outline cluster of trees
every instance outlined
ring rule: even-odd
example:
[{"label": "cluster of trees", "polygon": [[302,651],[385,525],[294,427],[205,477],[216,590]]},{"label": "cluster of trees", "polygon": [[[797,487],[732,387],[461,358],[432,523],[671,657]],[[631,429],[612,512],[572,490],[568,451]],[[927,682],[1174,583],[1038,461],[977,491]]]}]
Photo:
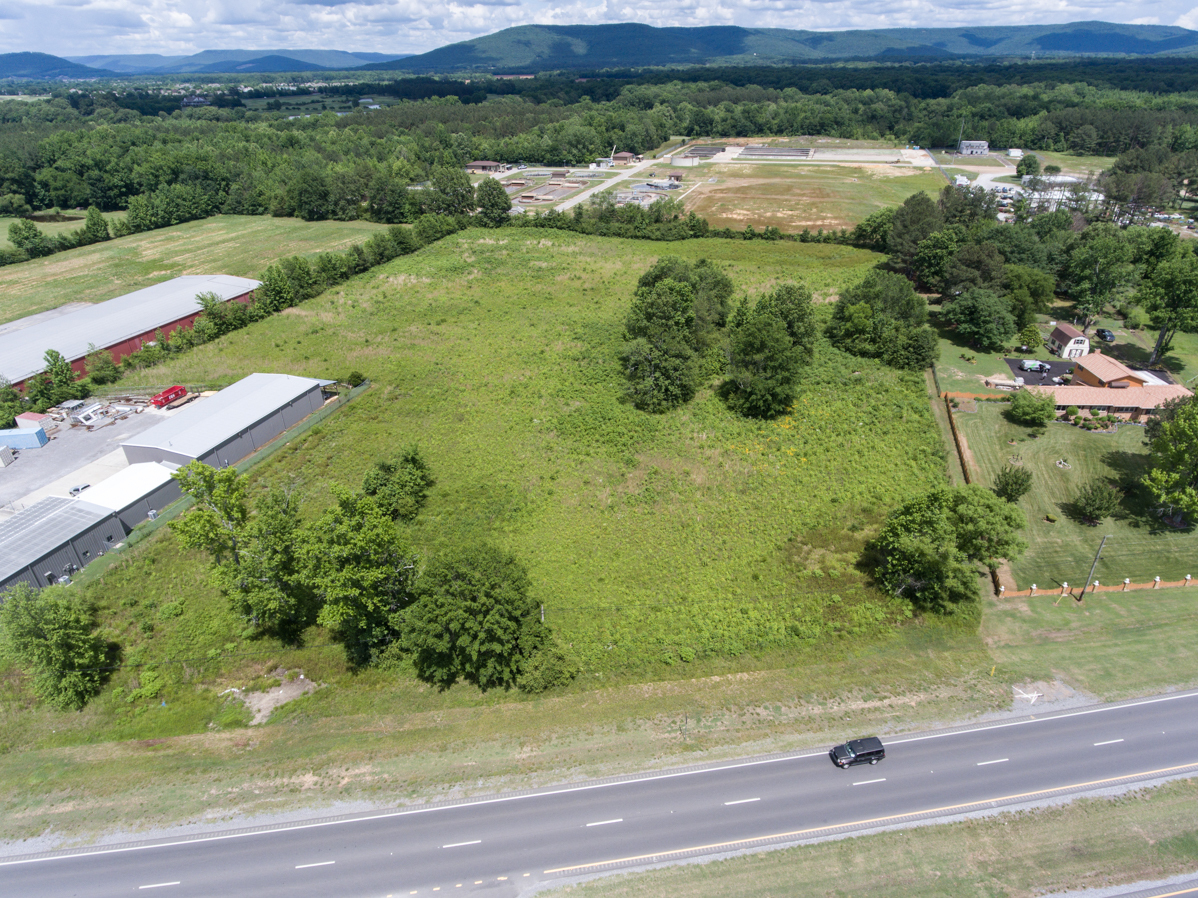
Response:
[{"label": "cluster of trees", "polygon": [[[0,248],[0,265],[16,263],[53,254],[60,251],[107,241],[113,236],[107,221],[99,209],[93,206],[88,208],[83,224],[79,229],[56,236],[45,235],[29,218],[21,218],[8,224],[8,236],[12,248]],[[28,215],[33,211],[24,203],[22,208],[14,208],[7,214]],[[1,207],[0,214],[6,214]]]},{"label": "cluster of trees", "polygon": [[[512,554],[485,543],[450,548],[424,563],[398,524],[414,520],[435,481],[419,450],[412,446],[395,459],[380,461],[366,476],[359,491],[334,486],[335,504],[305,523],[297,494],[275,488],[251,503],[243,477],[231,468],[220,471],[195,461],[174,475],[196,507],[171,527],[184,545],[207,551],[213,559],[212,578],[247,627],[246,636],[269,634],[294,645],[313,624],[323,627],[342,643],[352,664],[363,666],[409,659],[419,677],[444,688],[461,679],[485,689],[518,687],[533,690],[569,680],[572,668],[559,662],[551,675],[546,673],[546,651],[558,661],[533,597],[526,569]],[[537,675],[530,679],[521,677],[528,665]]]},{"label": "cluster of trees", "polygon": [[[80,381],[68,360],[55,350],[47,350],[44,355],[45,369],[43,373],[27,379],[25,393],[16,390],[8,380],[0,375],[0,430],[14,427],[16,415],[26,412],[43,412],[67,400],[83,398],[90,394],[91,382],[87,379]],[[115,368],[109,355],[108,366]],[[103,368],[102,363],[97,362],[98,368]]]},{"label": "cluster of trees", "polygon": [[[1113,176],[1124,192],[1146,163],[1129,153],[1158,150],[1177,158],[1158,172],[1176,185],[1193,170],[1198,146],[1198,111],[1187,94],[1169,93],[1156,97],[1108,87],[1106,70],[1075,67],[1077,82],[1026,82],[1035,67],[991,68],[982,78],[1005,83],[977,83],[975,74],[958,69],[956,90],[924,89],[941,74],[883,67],[834,72],[810,81],[810,71],[754,70],[720,72],[724,81],[712,81],[710,72],[654,74],[634,80],[602,76],[579,85],[572,79],[537,78],[531,82],[404,79],[391,86],[405,100],[384,109],[338,117],[331,112],[292,121],[276,113],[252,112],[231,102],[169,114],[146,106],[146,97],[58,92],[47,103],[0,102],[0,123],[13,124],[0,142],[0,197],[19,207],[124,209],[139,196],[136,221],[162,221],[211,210],[404,222],[420,214],[406,188],[427,181],[437,166],[455,169],[476,158],[552,165],[583,164],[609,152],[613,145],[638,153],[651,152],[674,136],[823,135],[934,146],[952,145],[962,118],[969,120],[971,135],[996,145],[1082,153],[1129,154]],[[370,92],[387,92],[387,85],[373,85]]]},{"label": "cluster of trees", "polygon": [[1198,259],[1190,242],[1183,242],[1169,229],[1094,222],[1064,210],[1027,217],[1009,224],[997,223],[994,196],[980,189],[948,186],[935,201],[923,193],[910,196],[900,207],[875,213],[853,231],[852,241],[889,252],[891,268],[907,275],[921,289],[939,294],[941,318],[978,349],[993,351],[1009,346],[1017,335],[1024,344],[1040,346],[1035,316],[1045,312],[1056,293],[1072,299],[1076,320],[1084,332],[1111,306],[1126,318],[1151,323],[1159,330],[1153,363],[1167,350],[1176,332],[1198,329]]},{"label": "cluster of trees", "polygon": [[636,407],[647,412],[663,412],[689,402],[702,382],[724,372],[728,376],[718,389],[730,408],[749,417],[772,418],[791,407],[801,366],[812,358],[817,332],[811,294],[802,284],[787,283],[752,302],[744,300],[732,311],[733,282],[721,269],[705,260],[693,264],[666,256],[641,276],[625,324],[625,344],[621,359],[627,380],[626,397]]},{"label": "cluster of trees", "polygon": [[859,284],[844,290],[834,306],[826,334],[834,345],[854,355],[879,359],[892,367],[908,370],[922,370],[934,364],[939,354],[938,337],[927,324],[928,312],[926,300],[916,293],[909,280],[896,273],[883,271],[873,271]]}]

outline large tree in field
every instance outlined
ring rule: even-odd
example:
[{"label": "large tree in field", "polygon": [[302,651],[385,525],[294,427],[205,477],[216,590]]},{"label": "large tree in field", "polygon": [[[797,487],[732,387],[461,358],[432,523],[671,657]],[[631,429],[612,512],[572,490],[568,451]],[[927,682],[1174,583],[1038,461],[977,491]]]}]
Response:
[{"label": "large tree in field", "polygon": [[457,168],[445,166],[437,166],[431,171],[431,187],[427,196],[428,211],[435,214],[454,215],[472,214],[476,206],[474,187],[465,171]]},{"label": "large tree in field", "polygon": [[905,270],[909,269],[921,242],[944,225],[943,215],[937,205],[924,191],[911,196],[894,211],[889,232],[887,248],[890,255],[892,264]]},{"label": "large tree in field", "polygon": [[720,391],[730,408],[747,417],[771,418],[786,412],[793,403],[798,373],[803,360],[802,351],[796,347],[779,312],[768,299],[763,299],[732,329],[728,376]]},{"label": "large tree in field", "polygon": [[1073,301],[1076,315],[1082,322],[1082,331],[1084,334],[1119,291],[1131,283],[1136,273],[1131,262],[1132,252],[1124,236],[1115,225],[1107,223],[1099,223],[1090,226],[1069,245],[1063,275],[1070,297]]},{"label": "large tree in field", "polygon": [[183,492],[194,500],[195,508],[178,520],[168,525],[186,547],[208,550],[218,564],[227,560],[236,565],[239,561],[240,544],[249,515],[249,507],[244,480],[236,469],[231,467],[218,470],[197,460],[181,468],[171,476],[178,481]]},{"label": "large tree in field", "polygon": [[943,307],[942,317],[947,321],[956,325],[958,333],[967,339],[972,346],[989,351],[998,351],[1017,333],[1016,324],[1007,301],[990,290],[971,288]]},{"label": "large tree in field", "polygon": [[1161,423],[1150,445],[1150,470],[1144,479],[1145,486],[1163,508],[1182,512],[1192,520],[1198,517],[1198,403],[1192,399],[1171,409],[1171,418]]},{"label": "large tree in field", "polygon": [[694,332],[695,308],[694,293],[690,285],[668,278],[638,289],[625,323],[627,341],[622,358],[628,383],[627,396],[642,411],[663,412],[687,402],[694,395],[696,375],[694,368]]},{"label": "large tree in field", "polygon": [[99,690],[105,662],[105,645],[94,632],[95,616],[93,607],[84,597],[72,594],[62,587],[51,587],[39,591],[22,582],[0,594],[0,653],[15,661],[29,676],[33,692],[40,700],[61,710],[78,710]]},{"label": "large tree in field", "polygon": [[512,205],[509,195],[498,180],[488,177],[478,184],[475,193],[478,210],[477,218],[489,227],[501,227],[509,221]]},{"label": "large tree in field", "polygon": [[545,642],[547,631],[540,619],[538,603],[529,595],[530,582],[525,568],[512,554],[485,543],[440,555],[429,565],[416,586],[417,600],[406,616],[405,645],[411,650],[418,677],[446,688],[461,678],[484,689],[513,687],[526,662]]},{"label": "large tree in field", "polygon": [[375,499],[334,486],[333,491],[337,503],[306,529],[299,556],[305,582],[321,606],[316,622],[330,629],[342,641],[352,664],[367,665],[402,635],[403,613],[414,599],[411,589],[417,558],[389,515]]},{"label": "large tree in field", "polygon": [[992,491],[976,485],[937,489],[908,501],[890,514],[873,546],[878,558],[876,573],[880,583],[892,594],[909,599],[916,607],[942,612],[978,598],[978,573],[974,565],[980,561],[993,570],[1001,560],[1018,557],[1028,546],[1018,533],[1026,526],[1026,519],[1018,507],[1003,500]]},{"label": "large tree in field", "polygon": [[1153,326],[1158,328],[1158,334],[1149,363],[1154,364],[1167,352],[1177,331],[1190,332],[1198,331],[1198,256],[1189,251],[1184,251],[1175,257],[1158,264],[1144,292],[1145,305],[1151,316]]}]

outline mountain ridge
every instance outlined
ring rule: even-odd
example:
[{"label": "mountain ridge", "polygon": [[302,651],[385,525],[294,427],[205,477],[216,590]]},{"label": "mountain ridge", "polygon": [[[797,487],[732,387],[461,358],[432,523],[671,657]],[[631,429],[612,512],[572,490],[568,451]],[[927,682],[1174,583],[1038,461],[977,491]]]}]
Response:
[{"label": "mountain ridge", "polygon": [[422,72],[484,71],[505,72],[722,64],[779,64],[852,59],[1031,57],[1198,54],[1198,32],[1174,26],[1130,25],[1099,22],[1079,22],[1059,25],[994,26],[926,29],[914,28],[817,32],[797,30],[710,26],[690,28],[661,28],[635,23],[559,26],[532,25],[518,26],[403,59],[365,64],[363,70]]}]

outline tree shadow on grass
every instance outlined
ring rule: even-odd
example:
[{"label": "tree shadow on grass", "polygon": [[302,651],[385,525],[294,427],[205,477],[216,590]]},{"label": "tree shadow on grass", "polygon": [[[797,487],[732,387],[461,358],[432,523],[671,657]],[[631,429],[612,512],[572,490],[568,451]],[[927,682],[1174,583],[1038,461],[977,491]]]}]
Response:
[{"label": "tree shadow on grass", "polygon": [[[1132,367],[1147,368],[1151,357],[1151,349],[1134,343],[1126,342],[1102,346],[1104,353]],[[1180,375],[1189,367],[1172,349],[1163,355],[1157,364],[1163,365],[1174,376]]]},{"label": "tree shadow on grass", "polygon": [[1134,529],[1154,529],[1160,526],[1160,520],[1156,513],[1157,504],[1150,492],[1143,486],[1142,479],[1150,467],[1150,460],[1144,454],[1112,449],[1102,456],[1102,463],[1113,473],[1109,481],[1124,494],[1114,518],[1125,521]]}]

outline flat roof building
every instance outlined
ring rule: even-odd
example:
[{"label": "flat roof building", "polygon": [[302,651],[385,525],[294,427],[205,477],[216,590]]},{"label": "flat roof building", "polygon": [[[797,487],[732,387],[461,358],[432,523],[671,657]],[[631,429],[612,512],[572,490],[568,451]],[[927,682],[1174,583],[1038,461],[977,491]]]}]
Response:
[{"label": "flat roof building", "polygon": [[988,155],[989,151],[988,141],[972,140],[962,140],[959,145],[958,152],[961,155],[972,155],[983,156]]},{"label": "flat roof building", "polygon": [[238,462],[322,406],[324,401],[322,387],[332,382],[281,374],[254,373],[203,400],[186,406],[166,421],[123,443],[122,448],[130,464],[145,462],[170,462],[181,466],[197,459],[213,467],[222,468]]},{"label": "flat roof building", "polygon": [[182,496],[181,485],[171,476],[180,466],[173,463],[137,463],[127,467],[86,491],[86,500],[89,504],[113,510],[127,535],[137,525]]},{"label": "flat roof building", "polygon": [[249,301],[261,282],[252,279],[222,275],[203,275],[178,277],[116,298],[48,319],[40,317],[27,326],[8,329],[0,336],[0,374],[20,389],[28,378],[45,371],[44,354],[49,348],[60,352],[80,375],[85,373],[85,360],[91,346],[108,350],[116,363],[154,340],[159,330],[168,335],[177,328],[191,325],[202,310],[196,296],[202,293],[214,293],[223,301]]},{"label": "flat roof building", "polygon": [[48,497],[0,523],[0,591],[24,582],[36,587],[50,585],[70,576],[123,541],[125,533],[113,510],[81,500],[61,497]]}]

